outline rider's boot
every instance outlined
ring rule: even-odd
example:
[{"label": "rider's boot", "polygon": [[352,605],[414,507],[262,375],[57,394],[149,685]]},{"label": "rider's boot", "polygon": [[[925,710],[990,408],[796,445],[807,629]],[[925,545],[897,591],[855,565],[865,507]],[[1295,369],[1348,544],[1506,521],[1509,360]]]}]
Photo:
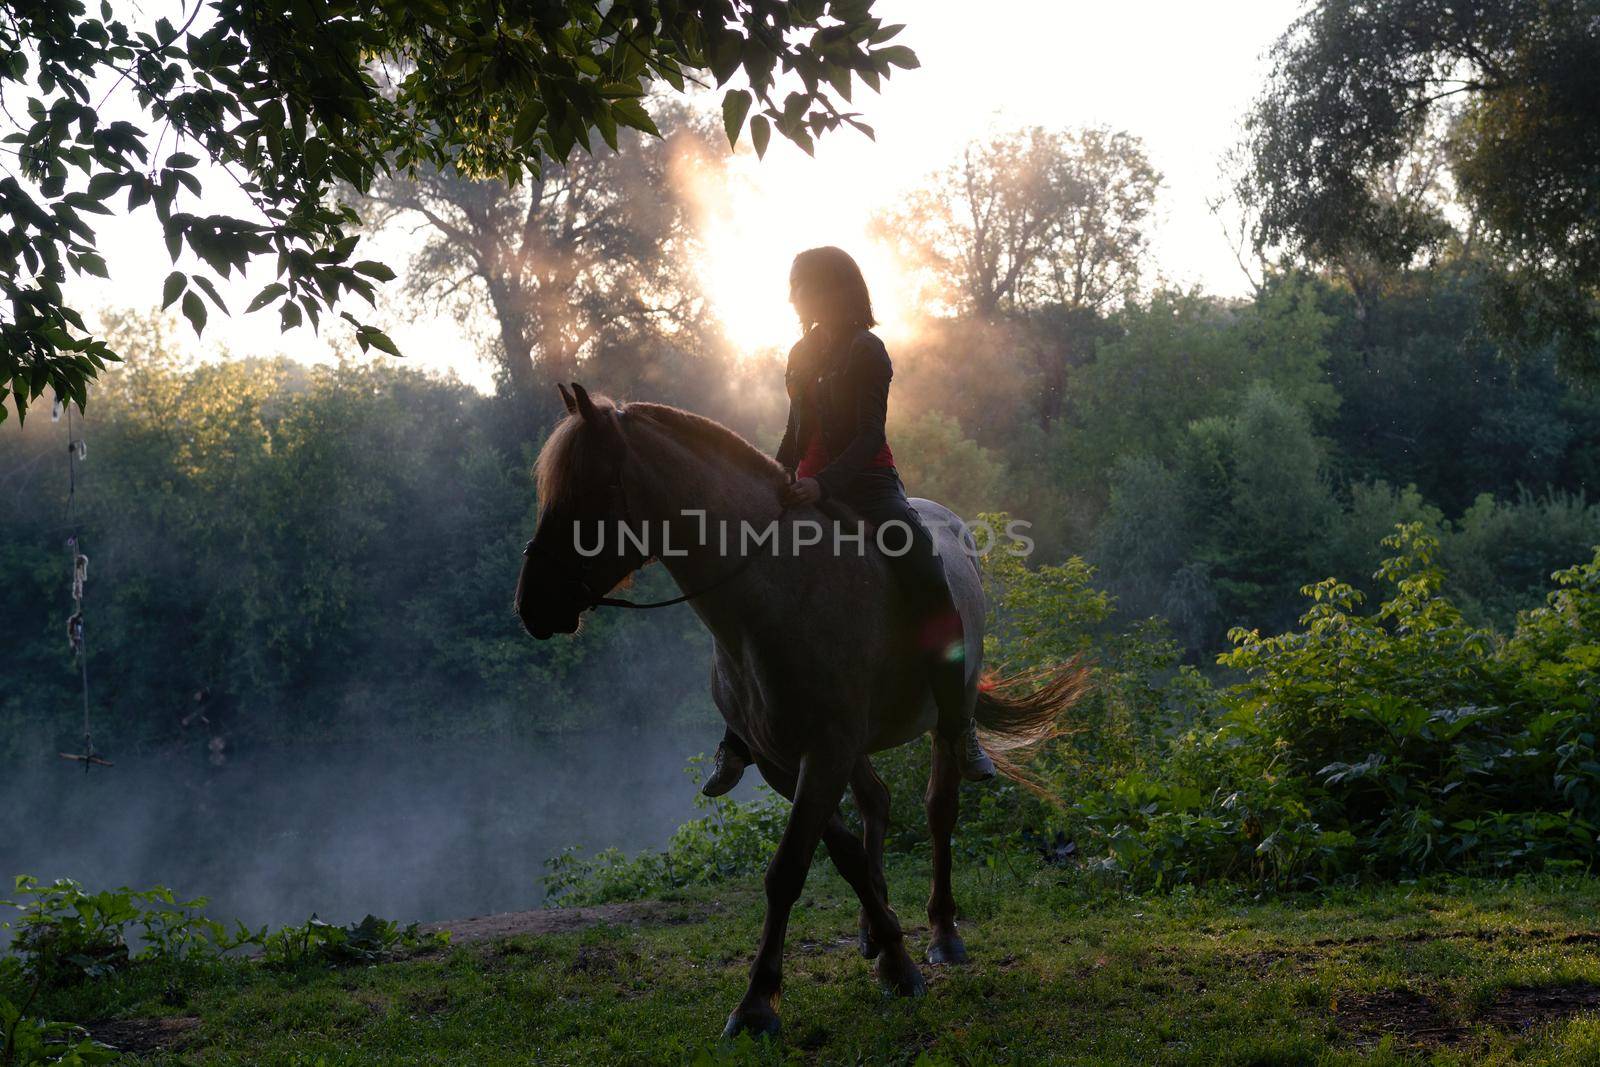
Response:
[{"label": "rider's boot", "polygon": [[712,771],[702,786],[701,793],[710,798],[719,797],[729,792],[739,783],[750,761],[747,751],[739,740],[729,733],[719,745],[715,753]]},{"label": "rider's boot", "polygon": [[966,709],[965,665],[960,636],[930,663],[930,682],[938,712],[937,733],[957,757],[961,775],[966,781],[983,782],[996,777],[996,768],[979,741],[975,719]]}]

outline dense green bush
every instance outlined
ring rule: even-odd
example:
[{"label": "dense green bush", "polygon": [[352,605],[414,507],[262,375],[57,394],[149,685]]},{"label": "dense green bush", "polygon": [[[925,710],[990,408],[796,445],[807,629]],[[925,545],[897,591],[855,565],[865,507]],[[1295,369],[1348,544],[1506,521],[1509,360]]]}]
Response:
[{"label": "dense green bush", "polygon": [[1510,640],[1467,622],[1440,590],[1445,576],[1435,564],[1438,540],[1411,523],[1385,543],[1396,552],[1378,572],[1390,595],[1374,612],[1362,613],[1360,592],[1334,578],[1308,586],[1304,628],[1265,638],[1258,631],[1234,630],[1234,649],[1220,659],[1245,677],[1221,695],[1221,709],[1174,742],[1159,774],[1133,774],[1078,805],[1102,865],[1147,885],[1235,876],[1290,888],[1345,877],[1405,875],[1443,869],[1501,871],[1589,865],[1600,812],[1600,764],[1593,752],[1600,723],[1600,559],[1561,572],[1545,607],[1523,613]]},{"label": "dense green bush", "polygon": [[1600,503],[1586,499],[1582,494],[1553,491],[1538,495],[1523,487],[1512,500],[1500,500],[1482,493],[1442,539],[1440,558],[1448,573],[1448,586],[1458,598],[1463,614],[1474,621],[1499,627],[1510,627],[1522,607],[1538,598],[1552,571],[1584,555],[1590,546],[1600,543]]},{"label": "dense green bush", "polygon": [[204,916],[206,897],[180,902],[168,888],[157,886],[148,890],[117,889],[89,892],[72,879],[59,879],[46,884],[24,874],[14,878],[15,899],[0,900],[0,906],[15,910],[16,918],[0,924],[0,928],[15,928],[11,949],[23,960],[31,977],[47,985],[62,984],[106,975],[137,960],[171,963],[231,946],[220,923]]}]

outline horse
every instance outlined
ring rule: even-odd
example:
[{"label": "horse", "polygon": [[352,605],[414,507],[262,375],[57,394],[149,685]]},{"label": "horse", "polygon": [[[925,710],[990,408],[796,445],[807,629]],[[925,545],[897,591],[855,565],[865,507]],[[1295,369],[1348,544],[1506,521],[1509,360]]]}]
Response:
[{"label": "horse", "polygon": [[[778,1033],[783,947],[788,920],[820,841],[860,902],[859,947],[887,989],[909,997],[926,989],[888,899],[882,858],[891,797],[868,757],[930,733],[937,718],[909,597],[898,588],[873,537],[841,510],[812,506],[785,509],[779,500],[787,473],[734,431],[711,419],[660,403],[612,403],[576,385],[559,387],[567,413],[550,434],[537,460],[538,522],[519,575],[514,606],[525,630],[536,639],[577,632],[585,610],[619,602],[605,595],[655,557],[665,566],[714,639],[711,697],[729,726],[747,742],[763,779],[793,806],[764,880],[767,910],[745,993],[728,1018],[724,1035]],[[933,533],[963,625],[968,705],[1001,772],[1024,782],[1027,772],[1003,754],[1059,733],[1058,721],[1085,687],[1086,671],[1075,662],[1050,669],[1042,685],[982,684],[984,600],[973,537],[954,514],[937,503],[918,499],[912,503]],[[935,735],[925,806],[932,845],[929,964],[966,963],[951,883],[951,833],[958,814],[958,755]],[[862,819],[861,837],[854,836],[838,810],[848,787]]]}]

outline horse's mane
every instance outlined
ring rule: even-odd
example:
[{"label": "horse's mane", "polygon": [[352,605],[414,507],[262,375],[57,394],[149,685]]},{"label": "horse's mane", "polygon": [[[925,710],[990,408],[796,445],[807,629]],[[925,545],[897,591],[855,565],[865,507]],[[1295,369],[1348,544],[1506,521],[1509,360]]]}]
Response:
[{"label": "horse's mane", "polygon": [[[782,467],[733,430],[713,419],[665,404],[636,401],[619,407],[607,397],[595,396],[592,402],[602,415],[646,419],[690,447],[710,453],[760,477],[781,485],[786,479]],[[598,439],[579,415],[570,413],[555,426],[539,455],[536,468],[538,497],[542,505],[560,501],[585,481],[592,462],[592,444]]]}]

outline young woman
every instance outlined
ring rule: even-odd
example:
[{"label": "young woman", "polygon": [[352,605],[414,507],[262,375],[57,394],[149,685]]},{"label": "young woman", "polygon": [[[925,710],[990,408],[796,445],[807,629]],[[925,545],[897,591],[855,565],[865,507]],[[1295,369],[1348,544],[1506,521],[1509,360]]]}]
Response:
[{"label": "young woman", "polygon": [[[886,558],[917,603],[924,621],[920,633],[938,713],[938,731],[960,757],[964,778],[980,781],[994,777],[995,768],[978,741],[974,722],[964,707],[963,631],[932,538],[909,503],[886,438],[885,420],[892,365],[882,342],[869,331],[875,324],[868,289],[856,261],[839,248],[829,246],[806,250],[795,258],[790,275],[790,297],[805,334],[790,351],[785,379],[790,405],[786,430],[775,459],[792,475],[784,503],[791,505],[811,504],[826,498],[844,501],[869,522],[878,525],[897,520],[911,532],[910,551]],[[729,729],[717,750],[713,770],[701,792],[718,797],[735,787],[752,758],[747,746]]]}]

